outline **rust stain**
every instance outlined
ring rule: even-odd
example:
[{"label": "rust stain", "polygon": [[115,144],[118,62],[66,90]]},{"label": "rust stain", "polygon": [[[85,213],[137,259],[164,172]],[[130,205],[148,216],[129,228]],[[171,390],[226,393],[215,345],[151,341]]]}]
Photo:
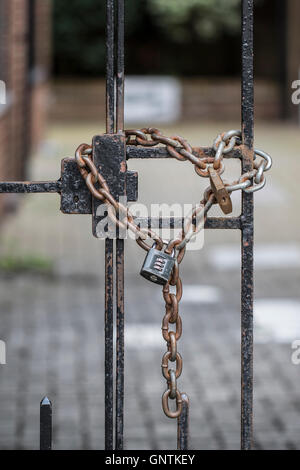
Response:
[{"label": "rust stain", "polygon": [[126,173],[127,169],[126,161],[122,161],[120,165],[120,172],[122,173]]},{"label": "rust stain", "polygon": [[253,167],[254,154],[254,150],[244,145],[241,145],[241,148],[243,159],[244,164],[248,167],[252,169]]},{"label": "rust stain", "polygon": [[203,147],[193,147],[192,149],[193,153],[200,157],[200,158],[204,158],[208,156],[210,152],[209,153],[209,148]]}]

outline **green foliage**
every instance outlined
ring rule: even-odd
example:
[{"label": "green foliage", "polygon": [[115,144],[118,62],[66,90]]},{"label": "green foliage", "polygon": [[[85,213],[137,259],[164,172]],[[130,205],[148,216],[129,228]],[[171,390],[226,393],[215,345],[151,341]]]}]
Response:
[{"label": "green foliage", "polygon": [[[105,67],[105,53],[106,2],[103,0],[74,0],[70,1],[62,0],[54,0],[53,15],[54,40],[55,72],[62,75],[81,74],[100,74],[104,73]],[[126,8],[129,13],[126,20],[126,29],[128,33],[135,29],[137,25],[141,8],[144,2],[136,0],[126,0]]]},{"label": "green foliage", "polygon": [[210,39],[214,38],[224,31],[236,33],[240,25],[240,0],[159,0],[149,0],[149,9],[156,18],[157,22],[163,27],[166,33],[172,37],[175,41],[180,43],[189,41],[195,35],[205,39]]},{"label": "green foliage", "polygon": [[[201,56],[208,65],[210,55],[226,47],[237,35],[240,29],[240,16],[241,0],[125,0],[126,12],[126,54],[127,62],[126,67],[127,73],[179,73],[189,74],[191,70],[195,73],[199,73],[199,69],[194,64],[194,59],[191,52],[195,47],[207,49],[207,57]],[[105,56],[106,0],[53,0],[54,56],[54,71],[56,75],[78,75],[86,77],[105,75]],[[178,61],[175,51],[180,52],[182,60]],[[264,0],[255,0],[258,5]],[[226,37],[226,44],[222,42]]]},{"label": "green foliage", "polygon": [[[103,42],[103,38],[105,23],[105,13],[104,2],[92,0],[72,0],[70,3],[63,0],[54,0],[54,18],[53,22],[54,28],[54,39],[55,65],[58,69],[58,73],[68,74],[80,69],[83,73],[87,73],[92,69],[96,60],[104,63],[104,57],[105,51]],[[98,37],[92,33],[96,27],[98,30]]]},{"label": "green foliage", "polygon": [[14,273],[25,272],[50,274],[53,270],[53,264],[52,260],[41,257],[34,255],[20,256],[22,255],[5,255],[0,258],[0,272],[5,273]]}]

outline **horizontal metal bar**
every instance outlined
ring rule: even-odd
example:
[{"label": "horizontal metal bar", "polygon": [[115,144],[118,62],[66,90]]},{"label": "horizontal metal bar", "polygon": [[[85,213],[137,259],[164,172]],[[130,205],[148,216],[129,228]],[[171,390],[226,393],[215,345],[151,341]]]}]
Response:
[{"label": "horizontal metal bar", "polygon": [[[144,218],[134,217],[134,222],[144,228],[161,229],[168,228],[172,229],[177,228],[182,228],[184,223],[184,218],[169,217],[153,218]],[[205,225],[205,229],[241,229],[241,221],[240,217],[221,217],[219,218],[207,218]]]},{"label": "horizontal metal bar", "polygon": [[207,229],[231,229],[240,230],[241,228],[241,221],[240,217],[231,217],[233,218],[225,217],[221,217],[219,218],[207,218],[205,225],[206,230]]},{"label": "horizontal metal bar", "polygon": [[60,193],[61,187],[61,181],[59,180],[57,181],[33,182],[0,182],[0,193]]},{"label": "horizontal metal bar", "polygon": [[[165,147],[149,147],[135,146],[129,145],[126,150],[127,154],[127,160],[132,159],[140,159],[163,158],[170,158],[175,159],[168,152]],[[215,156],[215,150],[211,147],[193,147],[193,153],[194,155],[202,158]],[[223,156],[225,158],[229,158],[242,159],[242,150],[238,148]],[[180,150],[180,148],[177,149]]]}]

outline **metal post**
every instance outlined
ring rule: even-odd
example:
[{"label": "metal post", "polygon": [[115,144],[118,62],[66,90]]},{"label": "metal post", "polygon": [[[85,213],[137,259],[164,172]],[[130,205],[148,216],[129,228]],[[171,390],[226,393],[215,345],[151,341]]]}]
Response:
[{"label": "metal post", "polygon": [[[113,240],[105,239],[105,449],[109,450],[113,450],[113,250]],[[107,63],[106,76],[106,133],[114,133],[115,123],[115,95],[114,72],[114,0],[107,0],[106,5],[107,9],[106,13],[107,17],[106,44],[106,59]]]},{"label": "metal post", "polygon": [[113,240],[107,239],[105,242],[105,450],[113,450]]},{"label": "metal post", "polygon": [[189,448],[189,400],[188,396],[184,393],[181,394],[182,402],[182,412],[179,418],[178,418],[177,441],[177,446],[178,450],[188,450]]},{"label": "metal post", "polygon": [[117,118],[116,116],[117,124],[117,133],[122,133],[124,130],[124,53],[125,15],[125,11],[124,0],[118,0],[117,21],[117,73],[116,77],[117,99]]},{"label": "metal post", "polygon": [[118,239],[116,249],[116,286],[117,308],[117,316],[116,320],[117,322],[116,329],[117,327],[116,342],[116,412],[115,447],[118,451],[123,449],[123,439],[124,417],[124,240]]},{"label": "metal post", "polygon": [[[118,238],[116,241],[116,303],[117,303],[116,318],[116,407],[115,449],[119,450],[123,449],[124,408],[124,240]],[[124,0],[117,0],[117,53],[116,96],[117,100],[116,107],[116,127],[117,133],[123,133],[124,129],[124,21],[125,17],[124,6]],[[124,163],[126,166],[126,155],[124,155]]]},{"label": "metal post", "polygon": [[115,17],[114,0],[106,0],[107,9],[106,14],[106,133],[114,133],[115,127],[115,85],[114,80],[115,76],[114,71],[114,59],[115,55],[114,50],[115,38],[114,29]]},{"label": "metal post", "polygon": [[[253,421],[253,194],[247,194],[243,192],[242,201],[241,233],[242,253],[242,273],[241,296],[241,448],[249,451],[252,447]],[[243,149],[242,172],[250,171],[253,167],[254,110],[254,86],[253,63],[253,0],[242,0],[242,137]]]},{"label": "metal post", "polygon": [[44,397],[40,404],[40,450],[52,450],[52,404],[50,400],[46,397]]}]

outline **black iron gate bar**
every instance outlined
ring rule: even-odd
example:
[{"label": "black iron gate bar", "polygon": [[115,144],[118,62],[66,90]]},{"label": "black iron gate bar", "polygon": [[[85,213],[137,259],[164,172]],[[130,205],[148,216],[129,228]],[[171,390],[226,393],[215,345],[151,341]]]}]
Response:
[{"label": "black iron gate bar", "polygon": [[[124,405],[124,239],[117,238],[114,247],[114,240],[105,239],[105,449],[113,449],[115,428],[115,449],[123,450]],[[241,449],[246,450],[252,449],[253,419],[253,194],[242,192],[242,212],[240,217],[208,217],[205,223],[205,229],[241,229],[241,252],[242,256],[241,275]],[[106,0],[107,8],[107,30],[106,129],[112,140],[116,135],[124,135],[124,0]],[[224,158],[237,158],[241,160],[243,174],[253,169],[254,110],[253,41],[253,0],[242,0],[242,145],[228,154]],[[0,182],[0,193],[58,193],[61,197],[61,211],[67,214],[94,214],[94,201],[81,176],[74,159],[63,159],[61,175],[59,181],[33,182]],[[120,175],[120,163],[126,165],[126,160],[134,158],[171,158],[165,148],[150,148],[128,146],[124,149],[124,154],[115,158],[114,153],[108,150],[107,160],[113,169],[115,165]],[[183,218],[136,218],[135,223],[146,224],[152,228],[175,227],[183,227]],[[188,400],[183,407],[184,412],[178,421],[178,448],[186,450],[188,443]],[[137,197],[137,174],[133,172],[126,172],[124,190],[129,201],[135,201]],[[113,422],[114,414],[114,357],[113,352],[114,308],[114,266],[116,266],[116,366],[115,389],[115,427]],[[214,156],[213,148],[199,147],[192,150],[196,155]],[[118,186],[117,181],[111,180]],[[114,264],[114,251],[116,259]]]},{"label": "black iron gate bar", "polygon": [[[242,193],[241,238],[242,257],[241,272],[241,449],[248,450],[252,449],[253,433],[253,281],[253,251],[254,201],[253,194]],[[242,163],[242,171],[249,172],[253,168],[254,150],[253,146],[254,142],[254,69],[253,56],[254,52],[253,35],[254,19],[253,14],[254,0],[242,0],[242,94],[241,107],[242,141],[244,148]]]},{"label": "black iron gate bar", "polygon": [[[109,450],[113,448],[113,358],[113,288],[113,267],[114,263],[113,259],[114,245],[113,240],[107,239],[105,242],[105,448]],[[106,74],[106,132],[112,135],[115,131],[115,82],[114,67],[115,49],[114,45],[115,37],[115,20],[114,1],[107,1],[107,18],[106,59],[107,63]]]}]

